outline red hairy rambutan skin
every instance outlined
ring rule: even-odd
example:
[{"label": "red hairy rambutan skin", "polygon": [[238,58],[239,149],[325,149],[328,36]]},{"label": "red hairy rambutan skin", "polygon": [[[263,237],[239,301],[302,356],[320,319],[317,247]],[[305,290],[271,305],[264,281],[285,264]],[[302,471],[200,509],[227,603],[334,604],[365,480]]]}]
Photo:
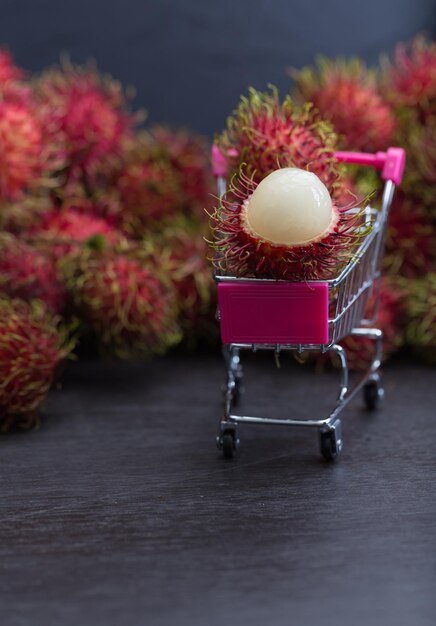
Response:
[{"label": "red hairy rambutan skin", "polygon": [[41,303],[35,302],[30,304],[23,301],[0,298],[0,428],[4,431],[14,426],[29,428],[37,424],[39,407],[46,397],[60,363],[67,358],[73,347],[73,342],[68,337],[67,332],[60,327],[58,318],[48,314]]},{"label": "red hairy rambutan skin", "polygon": [[180,220],[168,227],[159,235],[147,240],[147,244],[153,246],[160,254],[159,261],[174,286],[179,310],[179,322],[184,334],[186,343],[190,345],[195,345],[196,341],[206,338],[206,333],[215,338],[216,323],[214,317],[216,307],[214,283],[207,256],[207,244],[202,233],[193,228],[186,220]]},{"label": "red hairy rambutan skin", "polygon": [[397,108],[415,108],[419,113],[421,120],[429,114],[434,115],[436,95],[436,43],[428,40],[421,36],[417,36],[409,45],[401,43],[397,45],[392,63],[385,60],[384,65],[383,88],[387,99]]},{"label": "red hairy rambutan skin", "polygon": [[180,180],[170,164],[160,161],[153,161],[149,154],[141,153],[132,157],[132,158],[121,171],[117,185],[120,195],[120,199],[123,209],[123,219],[124,229],[131,234],[140,233],[154,222],[157,222],[181,213],[183,209],[183,195]]},{"label": "red hairy rambutan skin", "polygon": [[407,166],[402,188],[417,204],[422,206],[436,218],[436,99],[435,101],[434,115],[427,115],[425,119],[419,120],[416,109],[409,110],[401,115],[401,141],[407,152]]},{"label": "red hairy rambutan skin", "polygon": [[18,236],[38,224],[43,214],[52,209],[52,201],[46,190],[41,190],[42,192],[38,197],[38,193],[25,193],[22,197],[15,201],[0,201],[0,230],[8,232]]},{"label": "red hairy rambutan skin", "polygon": [[53,210],[43,215],[39,224],[26,232],[26,236],[33,244],[41,248],[52,258],[57,261],[79,246],[93,238],[100,237],[104,238],[108,243],[113,245],[121,241],[124,237],[110,222],[102,218],[83,211],[79,208],[71,207],[62,210]]},{"label": "red hairy rambutan skin", "polygon": [[0,49],[0,100],[17,103],[28,104],[31,93],[31,89],[23,80],[25,76],[25,72],[13,62],[12,58],[9,52],[4,49]]},{"label": "red hairy rambutan skin", "polygon": [[211,226],[214,236],[212,244],[215,252],[213,262],[218,271],[239,277],[251,277],[287,280],[298,280],[327,279],[333,277],[340,268],[352,257],[363,234],[359,227],[362,216],[361,212],[354,214],[347,213],[348,207],[341,208],[334,204],[333,208],[336,218],[332,223],[331,230],[320,239],[303,245],[288,246],[276,244],[260,239],[246,229],[246,222],[244,218],[246,204],[258,184],[241,172],[239,176],[233,178],[229,191],[229,199],[225,196],[211,215]]},{"label": "red hairy rambutan skin", "polygon": [[436,365],[436,272],[430,272],[428,275],[418,279],[401,280],[400,285],[406,293],[405,308],[406,325],[405,334],[406,344],[419,359],[431,365]]},{"label": "red hairy rambutan skin", "polygon": [[391,145],[396,124],[392,107],[383,99],[378,87],[376,73],[367,69],[365,65],[357,58],[346,60],[340,59],[333,61],[320,57],[316,68],[308,67],[298,71],[292,69],[291,74],[295,80],[297,98],[312,102],[323,118],[330,121],[341,138],[341,142],[345,148],[372,152],[385,149]]},{"label": "red hairy rambutan skin", "polygon": [[41,154],[43,143],[42,130],[38,120],[25,105],[0,100],[0,200],[15,200],[22,194],[23,190],[39,179],[42,170],[41,161]]},{"label": "red hairy rambutan skin", "polygon": [[60,312],[65,305],[65,289],[58,277],[53,262],[43,254],[10,234],[0,233],[0,293],[12,298],[19,298],[26,301],[37,299],[41,300],[51,312]]},{"label": "red hairy rambutan skin", "polygon": [[276,89],[272,88],[271,93],[263,93],[251,88],[248,97],[243,97],[233,115],[228,118],[227,129],[216,141],[226,155],[230,149],[236,149],[238,156],[231,159],[231,174],[237,172],[243,163],[246,172],[255,182],[259,182],[272,171],[285,167],[294,167],[307,170],[316,174],[328,189],[331,195],[335,194],[340,171],[339,165],[334,156],[337,145],[337,137],[329,123],[322,120],[309,104],[301,108],[296,107],[289,96],[281,103]]},{"label": "red hairy rambutan skin", "polygon": [[45,131],[51,136],[59,132],[63,135],[66,158],[66,188],[79,182],[91,187],[107,181],[119,165],[125,149],[125,144],[132,136],[133,129],[138,120],[138,116],[134,116],[127,112],[127,100],[119,83],[106,77],[102,77],[94,70],[65,65],[61,68],[47,71],[34,83],[35,100],[38,107],[43,112],[46,123]]},{"label": "red hairy rambutan skin", "polygon": [[132,252],[116,252],[109,250],[92,250],[86,247],[76,255],[69,256],[61,266],[68,288],[80,317],[95,333],[103,348],[121,358],[140,358],[163,352],[181,339],[177,321],[177,308],[173,289],[159,277],[158,267],[150,261]]},{"label": "red hairy rambutan skin", "polygon": [[386,242],[385,269],[391,276],[402,276],[410,278],[424,275],[436,267],[435,219],[421,206],[420,202],[405,194],[401,190],[397,190],[390,212]]},{"label": "red hairy rambutan skin", "polygon": [[24,78],[25,74],[24,70],[16,65],[13,61],[12,57],[6,49],[2,48],[0,51],[0,90],[8,81],[18,81]]},{"label": "red hairy rambutan skin", "polygon": [[205,141],[200,137],[190,132],[182,130],[175,131],[161,126],[154,126],[150,131],[151,147],[154,158],[170,163],[180,177],[182,193],[184,197],[185,208],[184,212],[202,217],[203,213],[202,209],[211,202],[211,194],[214,190],[209,161],[209,149]]}]

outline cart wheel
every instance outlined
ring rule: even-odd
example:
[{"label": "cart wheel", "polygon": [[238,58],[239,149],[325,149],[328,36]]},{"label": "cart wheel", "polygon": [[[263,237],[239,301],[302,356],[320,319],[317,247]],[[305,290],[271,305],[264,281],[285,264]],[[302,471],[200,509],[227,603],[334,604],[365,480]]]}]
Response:
[{"label": "cart wheel", "polygon": [[321,428],[320,433],[320,450],[323,457],[328,461],[334,460],[342,450],[341,425],[340,420],[337,420],[334,425]]},{"label": "cart wheel", "polygon": [[235,457],[237,449],[237,442],[234,433],[230,432],[224,432],[222,436],[222,447],[223,457],[226,459],[231,459]]},{"label": "cart wheel", "polygon": [[364,386],[363,391],[364,401],[367,409],[371,411],[375,410],[378,408],[384,397],[384,390],[382,386],[379,378],[368,381]]}]

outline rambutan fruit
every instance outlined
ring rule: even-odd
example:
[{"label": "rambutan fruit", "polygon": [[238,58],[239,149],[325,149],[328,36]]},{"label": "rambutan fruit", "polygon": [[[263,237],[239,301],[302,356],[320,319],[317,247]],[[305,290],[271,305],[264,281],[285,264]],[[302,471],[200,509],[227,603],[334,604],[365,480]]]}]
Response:
[{"label": "rambutan fruit", "polygon": [[139,118],[127,112],[127,99],[119,83],[107,77],[100,76],[97,71],[89,68],[83,69],[66,64],[62,68],[50,70],[42,74],[36,81],[34,85],[35,100],[39,108],[44,111],[48,126],[45,130],[51,136],[55,131],[63,134],[67,162],[66,173],[66,187],[78,181],[91,186],[106,180],[119,165],[120,159],[124,153],[124,143],[132,137],[132,130]]},{"label": "rambutan fruit", "polygon": [[192,227],[190,220],[184,219],[179,219],[159,233],[147,238],[145,242],[151,251],[158,250],[160,265],[167,274],[172,283],[175,290],[179,313],[179,322],[183,332],[186,344],[195,345],[196,341],[205,339],[207,333],[215,337],[216,325],[214,321],[214,316],[216,307],[214,283],[207,257],[207,245],[202,232]]},{"label": "rambutan fruit", "polygon": [[8,50],[2,48],[0,51],[0,89],[4,85],[10,81],[14,81],[21,80],[25,76],[24,70],[16,65],[13,60]]},{"label": "rambutan fruit", "polygon": [[42,304],[35,301],[30,304],[23,301],[0,298],[0,429],[4,431],[12,427],[29,428],[35,426],[38,421],[38,409],[46,397],[60,363],[69,356],[74,344],[66,330],[60,326],[59,318],[48,314]]},{"label": "rambutan fruit", "polygon": [[[394,352],[402,346],[403,340],[402,334],[404,321],[404,291],[386,278],[380,283],[380,296],[378,314],[374,326],[383,330],[383,360],[387,360]],[[350,335],[341,341],[341,345],[346,349],[347,353],[348,364],[351,369],[363,371],[368,367],[374,355],[374,341],[363,337]],[[366,316],[372,317],[374,309],[374,296],[371,296],[367,304]]]},{"label": "rambutan fruit", "polygon": [[22,192],[39,178],[42,170],[40,157],[43,145],[43,139],[42,130],[38,120],[25,105],[0,100],[0,200],[16,200]]},{"label": "rambutan fruit", "polygon": [[153,160],[147,148],[138,148],[131,156],[127,163],[120,173],[117,185],[123,210],[122,220],[126,231],[132,234],[137,234],[152,226],[152,224],[181,213],[183,209],[183,193],[180,178],[171,165],[160,160]]},{"label": "rambutan fruit", "polygon": [[53,262],[43,254],[10,234],[0,233],[0,293],[12,298],[20,298],[26,301],[39,298],[51,312],[61,312],[65,302],[65,289],[57,275]]},{"label": "rambutan fruit", "polygon": [[63,275],[79,316],[95,334],[104,349],[121,358],[140,358],[163,352],[181,339],[177,322],[177,304],[173,289],[160,274],[158,264],[134,251],[119,252],[103,248],[99,250],[86,247],[77,254],[69,257],[61,264]]},{"label": "rambutan fruit", "polygon": [[289,96],[281,103],[276,89],[271,87],[271,92],[263,93],[251,88],[248,97],[242,97],[240,104],[227,122],[227,129],[217,140],[218,144],[226,156],[230,150],[235,150],[238,156],[230,159],[230,174],[236,173],[243,163],[247,175],[256,182],[260,182],[263,178],[278,168],[294,167],[307,170],[316,174],[333,196],[341,170],[333,154],[337,146],[337,137],[329,123],[321,120],[310,104],[300,108],[296,107]]},{"label": "rambutan fruit", "polygon": [[384,59],[384,74],[382,84],[386,98],[398,109],[404,108],[416,108],[422,121],[428,114],[434,115],[434,110],[436,98],[436,43],[428,40],[422,36],[418,36],[408,45],[401,43],[397,45],[392,63]]},{"label": "rambutan fruit", "polygon": [[43,214],[52,209],[52,202],[46,190],[42,190],[40,197],[37,193],[25,193],[22,197],[15,201],[0,201],[0,230],[19,235],[38,224]]},{"label": "rambutan fruit", "polygon": [[386,242],[385,269],[391,276],[402,276],[410,278],[424,275],[436,266],[435,219],[421,206],[420,202],[405,194],[401,190],[397,190],[389,215],[389,219]]},{"label": "rambutan fruit", "polygon": [[404,182],[402,187],[407,193],[421,204],[431,213],[436,216],[436,105],[435,107],[435,115],[428,115],[421,123],[417,117],[416,110],[408,112],[408,116],[402,116],[401,127],[401,138],[407,152],[408,159]]},{"label": "rambutan fruit", "polygon": [[124,237],[109,221],[83,211],[78,207],[70,207],[63,210],[53,210],[42,215],[39,224],[27,231],[26,236],[28,240],[48,254],[52,258],[57,261],[77,247],[94,238],[103,238],[112,245],[121,241]]},{"label": "rambutan fruit", "polygon": [[210,195],[213,189],[213,181],[210,171],[208,147],[203,139],[191,132],[183,130],[174,130],[161,126],[155,126],[150,129],[151,147],[154,158],[170,163],[179,176],[185,205],[184,212],[200,217],[204,214],[203,208],[209,204],[211,199]]},{"label": "rambutan fruit", "polygon": [[357,245],[362,236],[361,213],[350,213],[344,208],[338,207],[331,197],[327,188],[314,173],[296,168],[283,168],[271,173],[258,184],[241,172],[238,178],[233,179],[229,192],[229,199],[223,198],[211,217],[211,225],[214,235],[214,265],[219,271],[240,277],[251,277],[293,280],[325,279],[330,277],[355,253]]},{"label": "rambutan fruit", "polygon": [[323,118],[330,121],[336,131],[341,137],[341,143],[346,148],[355,150],[372,151],[383,150],[390,146],[396,124],[393,109],[382,97],[378,87],[376,72],[369,70],[357,57],[349,60],[339,59],[334,61],[319,57],[316,68],[306,67],[301,70],[290,70],[296,84],[296,98],[312,102]]},{"label": "rambutan fruit", "polygon": [[405,306],[406,312],[406,322],[405,337],[407,345],[411,348],[415,355],[428,364],[436,365],[436,272],[431,272],[426,276],[418,279],[404,280],[400,283],[407,294]]},{"label": "rambutan fruit", "polygon": [[0,98],[9,102],[20,103],[25,104],[29,101],[31,89],[23,80],[25,76],[24,70],[15,64],[9,52],[4,49],[0,49]]}]

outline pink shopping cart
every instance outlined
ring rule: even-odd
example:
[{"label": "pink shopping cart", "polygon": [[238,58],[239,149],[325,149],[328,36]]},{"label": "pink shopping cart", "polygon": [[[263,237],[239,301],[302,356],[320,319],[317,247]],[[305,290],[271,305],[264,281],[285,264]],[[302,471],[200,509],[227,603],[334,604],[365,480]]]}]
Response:
[{"label": "pink shopping cart", "polygon": [[[367,409],[374,410],[384,396],[379,370],[381,362],[383,332],[375,326],[378,311],[380,279],[383,259],[385,230],[396,185],[401,183],[405,162],[404,149],[393,147],[386,151],[373,154],[346,152],[337,152],[336,157],[343,162],[375,167],[380,171],[384,187],[380,210],[367,206],[365,213],[366,226],[371,226],[352,259],[337,276],[329,280],[295,282],[260,279],[239,278],[217,272],[218,306],[217,315],[220,325],[227,376],[225,388],[224,413],[220,420],[217,443],[225,458],[234,458],[240,443],[238,424],[264,424],[318,428],[321,453],[325,459],[332,460],[342,451],[341,421],[339,417],[343,410],[362,388]],[[243,372],[241,361],[241,350],[273,350],[277,355],[282,351],[295,351],[300,354],[307,350],[336,353],[340,361],[340,387],[335,406],[325,419],[285,419],[240,415],[233,413],[240,395]],[[374,354],[369,366],[350,389],[346,350],[338,344],[347,334],[374,340]],[[215,145],[212,151],[213,171],[217,179],[218,196],[222,196],[226,191],[227,159]],[[369,297],[374,304],[371,319],[365,317]]]}]

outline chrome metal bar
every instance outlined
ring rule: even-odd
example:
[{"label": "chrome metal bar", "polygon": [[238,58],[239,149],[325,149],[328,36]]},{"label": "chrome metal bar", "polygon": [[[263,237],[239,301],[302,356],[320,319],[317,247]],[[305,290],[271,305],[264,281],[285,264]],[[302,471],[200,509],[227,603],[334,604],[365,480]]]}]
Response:
[{"label": "chrome metal bar", "polygon": [[226,180],[224,177],[220,176],[218,177],[217,178],[217,187],[218,197],[221,198],[225,195],[226,191]]},{"label": "chrome metal bar", "polygon": [[279,419],[263,417],[243,416],[230,414],[228,418],[230,421],[238,423],[244,423],[262,425],[293,426],[314,427],[318,427],[322,426],[328,422],[328,420],[308,420],[286,419]]}]

